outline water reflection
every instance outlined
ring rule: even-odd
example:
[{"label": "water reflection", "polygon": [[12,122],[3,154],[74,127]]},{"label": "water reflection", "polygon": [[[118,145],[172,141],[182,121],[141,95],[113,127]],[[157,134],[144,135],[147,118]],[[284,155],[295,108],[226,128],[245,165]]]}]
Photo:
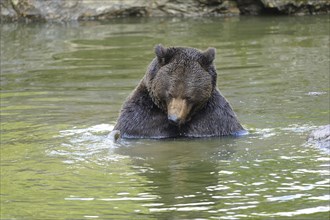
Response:
[{"label": "water reflection", "polygon": [[[320,162],[320,168],[308,168],[312,162],[311,157],[312,150],[295,146],[285,145],[270,149],[265,149],[265,145],[271,146],[280,134],[292,135],[305,132],[310,128],[297,128],[293,125],[287,128],[261,129],[243,138],[175,139],[158,141],[154,140],[123,140],[117,144],[111,144],[105,135],[112,130],[113,125],[103,124],[83,129],[79,128],[60,131],[60,137],[67,139],[67,143],[72,144],[61,146],[67,149],[65,156],[74,159],[71,164],[82,164],[88,161],[97,164],[102,167],[116,164],[121,165],[126,159],[130,167],[121,176],[117,183],[125,183],[124,179],[128,178],[137,187],[143,187],[146,191],[138,193],[127,190],[120,190],[108,197],[85,197],[71,196],[64,199],[68,201],[88,201],[109,202],[114,205],[119,202],[125,202],[133,201],[143,207],[145,211],[158,218],[181,218],[205,218],[222,216],[227,218],[296,216],[307,214],[318,214],[329,211],[329,206],[320,206],[292,211],[289,207],[298,202],[312,205],[314,201],[328,201],[328,197],[325,193],[329,188],[330,179],[329,164],[329,159],[315,154],[316,160]],[[263,210],[270,204],[275,208],[272,212],[259,212],[255,210]],[[267,135],[270,131],[274,135]],[[57,154],[53,150],[50,154]],[[307,157],[306,151],[310,152]]]}]

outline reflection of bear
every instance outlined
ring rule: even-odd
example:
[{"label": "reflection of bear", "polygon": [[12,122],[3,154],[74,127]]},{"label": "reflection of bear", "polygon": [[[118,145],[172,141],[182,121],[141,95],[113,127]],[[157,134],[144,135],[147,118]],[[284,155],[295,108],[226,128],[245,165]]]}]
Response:
[{"label": "reflection of bear", "polygon": [[113,130],[119,130],[121,137],[126,138],[158,138],[181,137],[207,137],[229,135],[237,134],[244,130],[227,100],[222,96],[216,87],[217,75],[213,62],[215,55],[215,48],[210,48],[204,52],[199,51],[193,48],[175,47],[165,48],[159,44],[155,49],[156,57],[150,64],[144,77],[123,105],[120,116]]}]

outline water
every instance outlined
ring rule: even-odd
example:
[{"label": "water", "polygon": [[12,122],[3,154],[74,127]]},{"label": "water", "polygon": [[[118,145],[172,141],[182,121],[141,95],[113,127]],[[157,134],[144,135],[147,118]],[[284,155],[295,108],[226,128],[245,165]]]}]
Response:
[{"label": "water", "polygon": [[[159,19],[120,19],[106,23],[94,22],[63,24],[1,24],[1,219],[329,219],[330,153],[306,144],[306,137],[311,130],[329,122],[329,16],[307,16],[303,17],[260,17],[184,19],[177,18]],[[211,46],[217,48],[216,64],[219,75],[218,84],[221,91],[231,103],[243,125],[250,131],[250,135],[238,138],[184,139],[160,141],[154,140],[126,140],[118,144],[111,143],[106,137],[113,127],[122,103],[142,77],[150,60],[154,57],[153,46],[160,43],[166,46],[173,45],[189,46],[204,49]]]}]

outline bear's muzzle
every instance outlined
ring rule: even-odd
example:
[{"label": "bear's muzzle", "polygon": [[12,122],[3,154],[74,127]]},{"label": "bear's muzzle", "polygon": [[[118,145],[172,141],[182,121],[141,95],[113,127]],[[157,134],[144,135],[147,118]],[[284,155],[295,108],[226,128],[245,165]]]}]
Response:
[{"label": "bear's muzzle", "polygon": [[169,103],[167,108],[168,110],[168,120],[172,123],[176,125],[181,125],[185,123],[187,121],[189,113],[191,109],[191,105],[189,104],[188,103],[186,99],[178,98],[172,98]]}]

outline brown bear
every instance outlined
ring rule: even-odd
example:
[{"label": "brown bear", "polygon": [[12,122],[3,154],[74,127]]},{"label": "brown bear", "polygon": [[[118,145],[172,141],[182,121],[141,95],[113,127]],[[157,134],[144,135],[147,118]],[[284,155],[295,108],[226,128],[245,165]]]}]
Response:
[{"label": "brown bear", "polygon": [[119,131],[122,138],[166,138],[189,137],[209,137],[242,134],[246,132],[239,122],[233,110],[228,102],[221,94],[217,88],[217,75],[215,67],[213,63],[215,56],[215,48],[209,48],[203,52],[193,48],[181,47],[172,47],[166,48],[161,45],[156,45],[155,50],[156,56],[149,66],[144,77],[124,103],[117,123],[114,128],[114,131]]}]

